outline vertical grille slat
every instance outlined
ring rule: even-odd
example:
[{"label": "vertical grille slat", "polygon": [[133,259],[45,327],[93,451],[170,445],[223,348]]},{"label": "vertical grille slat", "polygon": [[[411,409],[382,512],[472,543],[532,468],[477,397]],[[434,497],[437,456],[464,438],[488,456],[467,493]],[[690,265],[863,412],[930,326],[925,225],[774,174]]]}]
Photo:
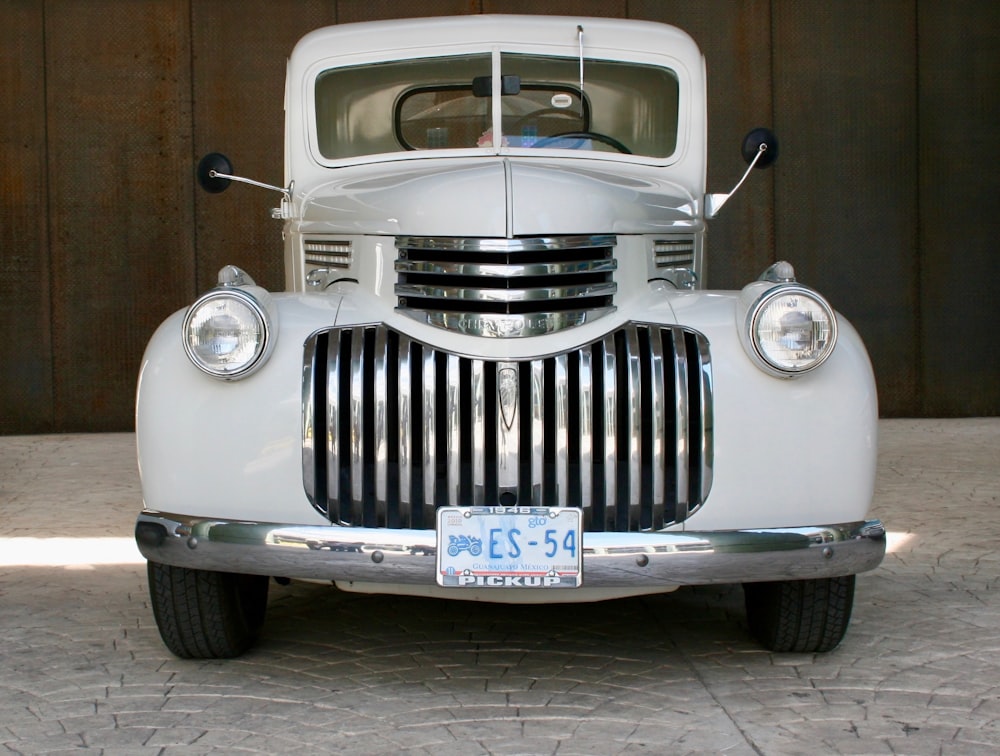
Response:
[{"label": "vertical grille slat", "polygon": [[411,341],[406,335],[400,335],[398,341],[398,349],[396,357],[396,366],[399,401],[398,407],[399,429],[397,440],[397,468],[399,484],[399,499],[398,504],[401,526],[412,527],[413,520],[412,499],[414,446],[412,442],[413,424],[413,408],[411,366]]},{"label": "vertical grille slat", "polygon": [[388,476],[389,470],[388,439],[392,424],[389,407],[397,404],[390,401],[388,366],[388,338],[389,332],[385,329],[377,329],[376,333],[374,355],[374,390],[373,395],[374,411],[372,435],[373,439],[373,469],[375,500],[375,521],[378,526],[388,525]]},{"label": "vertical grille slat", "polygon": [[436,385],[434,351],[427,349],[422,349],[422,383],[421,387],[423,412],[422,423],[423,447],[423,480],[424,498],[422,511],[424,527],[428,527],[433,520],[434,512],[436,508],[437,444],[435,423],[436,413]]},{"label": "vertical grille slat", "polygon": [[351,515],[352,521],[360,524],[364,524],[363,503],[365,499],[364,482],[364,455],[366,450],[365,427],[366,404],[364,400],[364,393],[367,369],[363,359],[364,331],[351,338],[351,350],[350,365],[352,369],[349,414],[350,444],[345,451],[350,456],[349,473],[350,471]]},{"label": "vertical grille slat", "polygon": [[712,379],[709,346],[703,335],[678,327],[630,323],[577,350],[536,359],[497,362],[451,354],[417,342],[382,325],[336,328],[313,335],[305,345],[303,369],[303,481],[307,498],[331,521],[348,526],[428,529],[434,526],[435,509],[444,506],[532,504],[581,507],[587,531],[653,531],[683,520],[702,504],[710,491],[713,470]]},{"label": "vertical grille slat", "polygon": [[[341,482],[339,463],[341,456],[340,442],[341,438],[341,429],[339,409],[341,405],[339,391],[341,384],[340,366],[341,332],[332,332],[329,337],[327,345],[326,404],[326,476],[328,489],[327,496],[328,502],[338,502],[341,498],[340,486]],[[335,513],[331,513],[331,519],[339,518],[339,510]],[[332,508],[332,503],[327,505]]]},{"label": "vertical grille slat", "polygon": [[[649,340],[650,358],[650,380],[651,404],[649,412],[651,426],[650,430],[652,447],[650,451],[652,460],[664,458],[665,450],[666,426],[665,417],[667,396],[665,378],[665,359],[662,340],[656,334],[652,334]],[[667,494],[664,465],[651,464],[651,528],[655,529],[664,527],[665,517],[664,504]]]},{"label": "vertical grille slat", "polygon": [[449,353],[446,357],[445,411],[446,415],[446,448],[445,475],[447,483],[447,505],[458,506],[460,501],[461,449],[461,439],[460,428],[462,407],[460,401],[461,385],[460,381],[459,358],[455,355]]},{"label": "vertical grille slat", "polygon": [[[484,361],[474,359],[471,363],[471,398],[472,430],[471,449],[486,450],[486,445],[485,373]],[[485,505],[486,475],[486,453],[472,454],[472,504],[480,506]]]},{"label": "vertical grille slat", "polygon": [[625,332],[623,360],[625,364],[626,390],[622,402],[625,409],[625,422],[622,429],[623,436],[627,444],[627,474],[624,479],[627,489],[627,514],[630,530],[641,522],[642,466],[642,409],[641,373],[638,332],[635,328]]},{"label": "vertical grille slat", "polygon": [[570,403],[575,399],[570,392],[568,368],[568,356],[564,354],[554,357],[553,392],[555,402],[554,413],[554,488],[551,499],[554,504],[562,500],[570,501],[568,485],[569,479],[569,429]]},{"label": "vertical grille slat", "polygon": [[530,483],[530,503],[537,505],[545,504],[544,498],[544,425],[547,408],[544,398],[544,385],[543,362],[537,360],[529,363],[530,367],[530,390],[526,407],[531,409],[530,426],[530,471],[528,479]]},{"label": "vertical grille slat", "polygon": [[688,365],[686,345],[683,332],[675,330],[673,334],[675,361],[675,438],[677,463],[676,468],[676,508],[678,518],[682,520],[687,518],[689,503],[689,473],[688,469],[689,453],[688,420],[689,416],[688,387]]},{"label": "vertical grille slat", "polygon": [[579,375],[579,416],[580,438],[579,457],[580,505],[583,510],[584,527],[589,528],[594,520],[594,482],[593,477],[594,455],[594,405],[593,363],[591,349],[581,349],[578,355]]},{"label": "vertical grille slat", "polygon": [[600,364],[604,407],[601,427],[603,446],[603,466],[604,530],[615,530],[616,511],[618,504],[618,458],[617,453],[618,437],[617,418],[619,406],[616,377],[616,352],[614,334],[605,337],[603,344],[602,359]]}]

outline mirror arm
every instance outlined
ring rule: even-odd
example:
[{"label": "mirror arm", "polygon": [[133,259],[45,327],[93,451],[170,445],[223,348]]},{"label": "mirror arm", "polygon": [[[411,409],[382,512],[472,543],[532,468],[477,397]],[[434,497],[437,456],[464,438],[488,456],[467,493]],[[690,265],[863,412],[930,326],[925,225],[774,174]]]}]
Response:
[{"label": "mirror arm", "polygon": [[705,218],[710,219],[715,217],[729,198],[734,195],[746,180],[749,175],[768,148],[766,143],[761,143],[758,147],[757,151],[742,177],[730,192],[726,194],[706,194],[705,199]]},{"label": "mirror arm", "polygon": [[226,179],[266,189],[277,191],[283,194],[287,199],[291,200],[292,187],[281,187],[257,181],[243,177],[224,173],[212,169],[208,171],[209,178],[215,178]]}]

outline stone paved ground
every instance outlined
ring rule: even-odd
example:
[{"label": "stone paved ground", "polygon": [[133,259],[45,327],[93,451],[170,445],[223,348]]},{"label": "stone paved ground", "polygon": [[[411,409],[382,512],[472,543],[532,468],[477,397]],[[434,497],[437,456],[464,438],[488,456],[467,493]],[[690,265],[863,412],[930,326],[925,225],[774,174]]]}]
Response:
[{"label": "stone paved ground", "polygon": [[132,435],[0,437],[0,753],[70,753],[86,747],[105,754],[294,753],[523,754],[976,754],[1000,752],[1000,419],[883,421],[878,489],[874,511],[894,531],[893,552],[878,571],[860,577],[853,624],[842,647],[826,655],[775,655],[759,650],[746,636],[739,588],[686,589],[670,595],[573,607],[504,607],[404,598],[355,596],[312,585],[274,586],[262,643],[243,659],[224,662],[184,662],[169,655],[159,641],[146,598],[145,575],[129,538],[139,497]]}]

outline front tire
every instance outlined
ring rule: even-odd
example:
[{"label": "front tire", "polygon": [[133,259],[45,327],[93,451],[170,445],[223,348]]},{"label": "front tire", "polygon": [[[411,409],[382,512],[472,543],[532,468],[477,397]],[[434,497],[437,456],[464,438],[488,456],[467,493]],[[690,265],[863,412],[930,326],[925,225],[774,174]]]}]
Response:
[{"label": "front tire", "polygon": [[850,621],[855,589],[855,575],[830,578],[743,584],[748,624],[751,632],[764,647],[774,652],[796,652],[805,653],[830,651],[840,643],[845,634]]},{"label": "front tire", "polygon": [[266,609],[269,577],[263,576],[234,574],[177,567],[149,561],[147,565],[150,598],[155,619],[163,642],[172,653],[182,658],[231,658],[241,655],[253,645],[264,620]]}]

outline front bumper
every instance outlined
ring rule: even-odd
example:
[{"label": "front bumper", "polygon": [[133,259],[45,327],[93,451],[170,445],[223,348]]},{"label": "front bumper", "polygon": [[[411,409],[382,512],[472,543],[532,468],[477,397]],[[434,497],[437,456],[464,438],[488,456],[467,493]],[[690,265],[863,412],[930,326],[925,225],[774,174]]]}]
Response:
[{"label": "front bumper", "polygon": [[[705,532],[585,533],[583,543],[583,585],[587,587],[667,589],[672,586],[822,578],[853,574],[877,568],[885,555],[885,530],[879,520],[834,525]],[[147,511],[138,516],[135,533],[140,552],[147,560],[188,568],[292,578],[404,585],[435,585],[436,535],[434,530],[402,530],[226,521]]]}]

